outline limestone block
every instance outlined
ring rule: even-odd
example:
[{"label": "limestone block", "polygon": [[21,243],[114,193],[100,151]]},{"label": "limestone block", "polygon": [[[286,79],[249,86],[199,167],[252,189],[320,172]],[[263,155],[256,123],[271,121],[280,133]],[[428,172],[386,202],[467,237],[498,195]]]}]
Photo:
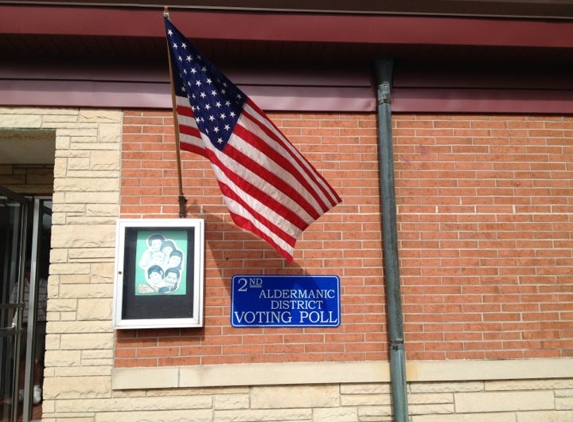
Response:
[{"label": "limestone block", "polygon": [[52,226],[52,247],[55,248],[99,248],[113,248],[115,245],[116,229],[114,225],[69,225],[65,226]]},{"label": "limestone block", "polygon": [[122,127],[120,124],[107,124],[103,123],[98,125],[98,138],[100,143],[107,144],[107,146],[118,150],[119,145],[121,141]]},{"label": "limestone block", "polygon": [[219,394],[214,396],[214,409],[218,410],[229,409],[245,409],[249,408],[249,394]]},{"label": "limestone block", "polygon": [[92,169],[97,170],[119,170],[120,166],[120,153],[117,151],[93,151],[91,155],[92,159]]},{"label": "limestone block", "polygon": [[[2,119],[0,119],[0,128],[42,128],[42,117],[38,115],[29,114],[6,114],[2,111]],[[25,109],[20,112],[25,113]]]},{"label": "limestone block", "polygon": [[56,138],[56,150],[68,150],[70,147],[71,143],[71,139],[69,136],[65,136],[57,135]]},{"label": "limestone block", "polygon": [[[90,273],[90,268],[91,268],[89,264],[84,264],[56,263],[52,263],[50,267],[50,271],[52,275],[85,275]],[[54,230],[59,230],[59,227],[52,227],[52,237],[54,237]],[[52,248],[59,247],[55,245],[52,239]]]},{"label": "limestone block", "polygon": [[43,107],[39,108],[31,108],[35,114],[43,114],[44,116],[49,115],[72,115],[77,116],[79,112],[79,108],[56,108],[58,107],[50,108],[45,108]]},{"label": "limestone block", "polygon": [[[115,250],[112,248],[90,248],[88,249],[82,248],[80,249],[71,249],[69,252],[69,258],[70,262],[100,262],[104,261],[113,262],[115,255]],[[70,223],[73,224],[74,223],[73,219],[70,219]],[[102,219],[98,219],[98,222],[102,223]],[[113,220],[106,220],[111,222]]]},{"label": "limestone block", "polygon": [[45,418],[46,414],[49,413],[54,413],[55,409],[55,405],[54,401],[50,400],[44,400],[42,404],[42,409],[43,413],[42,422],[46,422],[48,419]]},{"label": "limestone block", "polygon": [[113,283],[115,274],[115,269],[113,263],[105,263],[93,263],[91,266],[91,275],[93,283]]},{"label": "limestone block", "polygon": [[99,298],[111,298],[113,295],[113,285],[109,284],[82,284],[78,285],[70,284],[62,284],[60,287],[60,298],[90,298],[94,299]]},{"label": "limestone block", "polygon": [[341,384],[341,394],[390,394],[391,391],[389,383],[374,384],[370,384],[367,383],[363,384]]},{"label": "limestone block", "polygon": [[517,414],[517,422],[569,422],[573,421],[573,411],[554,412],[556,411],[543,411],[541,412],[521,412]]},{"label": "limestone block", "polygon": [[[213,415],[211,410],[172,410],[170,411],[155,411],[122,413],[121,418],[121,422],[213,422]],[[114,412],[104,412],[97,414],[96,422],[118,422],[118,415]],[[69,422],[67,418],[65,422]]]},{"label": "limestone block", "polygon": [[573,398],[573,389],[567,388],[563,388],[565,389],[559,389],[555,391],[555,396],[558,398]]},{"label": "limestone block", "polygon": [[71,157],[67,158],[67,169],[70,170],[89,170],[90,168],[90,161],[89,157]]},{"label": "limestone block", "polygon": [[112,217],[116,218],[119,217],[120,212],[120,208],[118,204],[88,204],[86,207],[86,216]]},{"label": "limestone block", "polygon": [[113,346],[113,334],[86,333],[84,334],[61,334],[61,344],[60,346],[62,350],[79,350],[102,349],[111,349]]},{"label": "limestone block", "polygon": [[63,367],[80,366],[81,362],[81,351],[63,351],[53,350],[47,349],[45,355],[45,360],[46,366],[55,367]]},{"label": "limestone block", "polygon": [[484,391],[484,382],[458,382],[460,383],[452,382],[430,382],[428,383],[413,383],[409,384],[409,388],[412,393],[416,393],[451,392],[469,392]]},{"label": "limestone block", "polygon": [[112,369],[112,365],[102,366],[90,366],[84,365],[82,366],[69,366],[71,367],[59,366],[54,368],[54,377],[82,377],[101,376],[105,376],[109,377],[111,373]]},{"label": "limestone block", "polygon": [[[56,150],[56,157],[59,157],[69,159],[89,159],[91,150],[85,149],[84,150],[80,149],[74,149],[74,144],[72,143],[71,147],[72,147],[72,149],[66,150],[62,150],[60,151]],[[73,142],[74,138],[70,139]]]},{"label": "limestone block", "polygon": [[573,410],[573,397],[571,396],[558,396],[556,399],[556,409],[559,410]]},{"label": "limestone block", "polygon": [[[108,359],[113,359],[114,355],[114,354],[113,350],[85,350],[83,351],[82,352],[82,358],[85,359],[99,359],[103,360]],[[111,376],[111,371],[110,374]]]},{"label": "limestone block", "polygon": [[112,316],[112,300],[107,300],[97,299],[79,299],[77,309],[78,320],[87,320],[85,321],[94,320],[110,320]]},{"label": "limestone block", "polygon": [[[54,351],[57,353],[59,349],[60,338],[59,335],[52,335],[48,334],[46,337],[45,347],[46,353],[49,351]],[[45,366],[49,368],[49,365]]]},{"label": "limestone block", "polygon": [[56,126],[63,124],[77,124],[78,118],[77,113],[67,114],[44,115],[42,116],[43,126],[52,127]]},{"label": "limestone block", "polygon": [[[46,403],[52,403],[52,401],[43,400],[43,407],[42,422],[57,422],[62,420],[62,416],[65,417],[65,422],[94,422],[93,415],[79,416],[75,414],[73,416],[69,415],[61,415],[59,412],[58,416],[60,416],[58,419],[54,418],[50,418],[46,417]],[[48,413],[54,413],[53,410]]]},{"label": "limestone block", "polygon": [[372,420],[374,421],[385,420],[384,417],[391,417],[392,413],[392,409],[391,404],[387,406],[362,406],[358,408],[359,419],[361,422],[365,420],[371,421]]},{"label": "limestone block", "polygon": [[73,299],[60,299],[52,298],[48,301],[47,308],[49,312],[64,312],[75,311],[77,307],[77,300]]},{"label": "limestone block", "polygon": [[216,411],[214,420],[218,422],[241,422],[270,421],[274,422],[283,421],[308,421],[312,420],[312,409],[265,409],[263,410],[230,410]]},{"label": "limestone block", "polygon": [[410,404],[453,404],[453,395],[449,393],[442,394],[412,394],[408,395],[408,400]]},{"label": "limestone block", "polygon": [[[97,396],[88,397],[80,401],[63,401],[58,402],[58,411],[65,412],[81,411],[83,412],[122,412],[121,416],[119,420],[124,421],[124,415],[128,415],[134,413],[155,411],[166,412],[180,410],[185,410],[190,414],[202,409],[212,412],[212,401],[211,396],[195,396],[191,395],[183,396],[164,396],[160,397],[136,396],[118,398],[114,397],[107,400],[97,399]],[[90,379],[93,377],[86,377]]]},{"label": "limestone block", "polygon": [[550,391],[518,391],[514,392],[469,393],[463,393],[455,394],[455,407],[457,413],[499,412],[533,410],[543,410],[554,409],[554,394]]},{"label": "limestone block", "polygon": [[[66,294],[66,296],[62,296],[63,292],[69,289],[76,290],[81,290],[82,286],[77,285],[90,283],[90,274],[74,274],[70,275],[61,275],[58,277],[60,286],[59,287],[59,296],[63,298],[68,297],[80,297],[78,293],[74,296]],[[76,285],[68,288],[64,285],[71,284]]]},{"label": "limestone block", "polygon": [[454,407],[453,403],[445,404],[413,404],[409,403],[408,409],[410,414],[413,415],[427,414],[431,415],[440,414],[454,414]]},{"label": "limestone block", "polygon": [[67,253],[68,251],[64,249],[52,249],[50,253],[50,262],[66,262],[67,260]]},{"label": "limestone block", "polygon": [[490,391],[533,390],[545,390],[568,389],[573,389],[573,378],[568,379],[542,379],[514,381],[490,381],[486,382],[485,387],[486,391]]},{"label": "limestone block", "polygon": [[251,394],[251,407],[254,409],[265,408],[298,408],[327,407],[335,407],[339,405],[339,391],[338,386],[333,385],[313,386],[292,386],[270,387],[253,387]]},{"label": "limestone block", "polygon": [[86,204],[79,204],[65,203],[65,194],[57,192],[57,197],[54,201],[54,213],[67,215],[72,214],[84,214],[86,206]]},{"label": "limestone block", "polygon": [[341,396],[341,404],[344,406],[368,406],[387,405],[391,404],[391,398],[389,394],[355,394],[351,395],[345,395]]},{"label": "limestone block", "polygon": [[81,109],[79,112],[79,122],[102,123],[121,123],[123,114],[120,110],[91,109]]},{"label": "limestone block", "polygon": [[[56,125],[58,133],[60,133],[64,136],[69,136],[73,138],[73,142],[81,142],[91,138],[95,139],[97,136],[97,124],[85,123],[74,123],[62,124],[60,123]],[[51,126],[46,126],[47,127],[53,127]]]},{"label": "limestone block", "polygon": [[69,192],[102,192],[119,191],[119,180],[116,178],[113,179],[109,178],[98,178],[95,180],[91,178],[68,177],[64,179],[56,179],[54,182],[54,189],[58,191]]},{"label": "limestone block", "polygon": [[178,382],[179,372],[177,368],[171,367],[162,367],[158,368],[114,368],[112,375],[112,386],[114,390],[155,388],[173,388],[178,386]]},{"label": "limestone block", "polygon": [[338,408],[319,408],[313,410],[313,422],[357,422],[362,420],[358,418],[358,412],[356,408],[336,407]]},{"label": "limestone block", "polygon": [[65,192],[65,202],[70,203],[81,204],[85,204],[85,205],[94,203],[103,204],[117,204],[119,201],[119,192],[115,190],[109,190],[111,191],[88,192]]},{"label": "limestone block", "polygon": [[64,225],[66,222],[66,215],[65,215],[61,213],[57,213],[52,215],[52,224],[55,225]]},{"label": "limestone block", "polygon": [[71,321],[60,321],[54,321],[50,323],[50,333],[69,334],[76,334],[91,333],[96,334],[107,333],[111,331],[109,321],[79,321],[75,320]]},{"label": "limestone block", "polygon": [[411,418],[412,422],[516,422],[515,415],[514,413],[485,413],[481,414],[468,414],[464,415],[460,414],[442,415],[426,415],[412,416]]},{"label": "limestone block", "polygon": [[[72,377],[44,378],[44,395],[46,399],[61,399],[80,398],[84,399],[95,398],[104,398],[109,396],[111,390],[109,377]],[[61,400],[58,404],[58,411],[85,411],[83,404],[85,400]],[[69,404],[73,409],[64,410],[64,403]],[[60,402],[62,405],[60,408]]]},{"label": "limestone block", "polygon": [[59,320],[62,321],[75,321],[76,319],[76,313],[74,312],[60,312],[60,313],[56,315],[59,315]]}]

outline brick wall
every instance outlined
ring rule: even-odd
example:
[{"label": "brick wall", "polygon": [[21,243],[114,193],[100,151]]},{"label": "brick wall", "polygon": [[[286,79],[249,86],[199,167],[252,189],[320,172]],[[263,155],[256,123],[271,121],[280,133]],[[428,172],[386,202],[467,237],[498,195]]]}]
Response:
[{"label": "brick wall", "polygon": [[409,359],[509,359],[571,356],[573,348],[572,333],[573,303],[573,118],[538,116],[420,116],[398,115],[394,117],[396,153],[396,177],[400,244],[407,350]]},{"label": "brick wall", "polygon": [[54,176],[53,169],[53,165],[33,164],[0,164],[0,185],[22,195],[52,195],[53,191],[53,180]]},{"label": "brick wall", "polygon": [[[393,115],[398,223],[407,359],[503,359],[571,356],[572,345],[572,231],[573,119],[558,117]],[[237,228],[230,220],[207,160],[183,151],[183,189],[188,201],[188,216],[206,219],[205,328],[185,330],[122,330],[116,334],[115,367],[230,363],[315,361],[373,361],[387,359],[377,151],[376,116],[367,114],[301,114],[277,113],[269,116],[336,189],[344,201],[305,231],[295,248],[295,262],[289,265],[261,240]],[[299,274],[339,274],[342,288],[342,325],[338,328],[239,329],[230,327],[230,278],[238,273]],[[177,178],[171,112],[128,111],[124,114],[121,189],[121,216],[127,218],[178,217]]]},{"label": "brick wall", "polygon": [[[375,122],[370,115],[343,115],[337,114],[305,115],[284,113],[270,116],[290,139],[330,182],[344,199],[344,203],[335,208],[310,227],[297,242],[294,263],[289,264],[262,240],[236,227],[229,216],[209,163],[202,157],[183,151],[182,156],[184,194],[188,201],[188,217],[203,218],[206,222],[205,323],[204,329],[174,330],[123,330],[117,333],[116,366],[145,366],[191,364],[304,361],[378,360],[387,358],[384,328],[381,243],[378,190],[378,177]],[[342,307],[343,323],[340,328],[315,329],[293,328],[276,329],[230,328],[230,278],[236,274],[303,274],[307,272],[313,274],[336,274],[342,278]],[[178,217],[178,193],[172,116],[170,112],[126,111],[124,117],[121,216],[127,218]]]}]

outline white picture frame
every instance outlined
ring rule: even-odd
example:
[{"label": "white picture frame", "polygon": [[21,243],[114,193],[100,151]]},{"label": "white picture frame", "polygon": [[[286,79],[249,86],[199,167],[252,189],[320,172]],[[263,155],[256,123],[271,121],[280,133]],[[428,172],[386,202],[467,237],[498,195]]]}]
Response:
[{"label": "white picture frame", "polygon": [[114,292],[113,323],[115,329],[172,328],[203,327],[204,275],[204,219],[118,219],[116,227],[116,246]]}]

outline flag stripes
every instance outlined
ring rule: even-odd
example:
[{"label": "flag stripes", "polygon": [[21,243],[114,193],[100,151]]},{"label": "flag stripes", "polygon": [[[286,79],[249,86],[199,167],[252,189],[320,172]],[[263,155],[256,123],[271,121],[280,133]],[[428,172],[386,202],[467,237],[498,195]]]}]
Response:
[{"label": "flag stripes", "polygon": [[286,259],[292,260],[296,240],[307,227],[342,200],[328,183],[286,138],[262,110],[247,97],[189,43],[166,18],[166,26],[172,60],[181,149],[199,154],[209,159],[233,221],[239,226],[254,233],[269,243]]}]

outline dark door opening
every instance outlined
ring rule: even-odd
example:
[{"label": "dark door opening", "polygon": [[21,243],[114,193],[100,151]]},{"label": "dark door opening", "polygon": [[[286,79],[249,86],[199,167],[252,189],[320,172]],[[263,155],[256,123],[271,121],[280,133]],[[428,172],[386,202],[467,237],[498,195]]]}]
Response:
[{"label": "dark door opening", "polygon": [[51,229],[51,198],[47,197],[26,198],[16,194],[0,186],[0,422],[30,422],[41,419],[43,360],[45,349],[45,338],[47,291]]}]

